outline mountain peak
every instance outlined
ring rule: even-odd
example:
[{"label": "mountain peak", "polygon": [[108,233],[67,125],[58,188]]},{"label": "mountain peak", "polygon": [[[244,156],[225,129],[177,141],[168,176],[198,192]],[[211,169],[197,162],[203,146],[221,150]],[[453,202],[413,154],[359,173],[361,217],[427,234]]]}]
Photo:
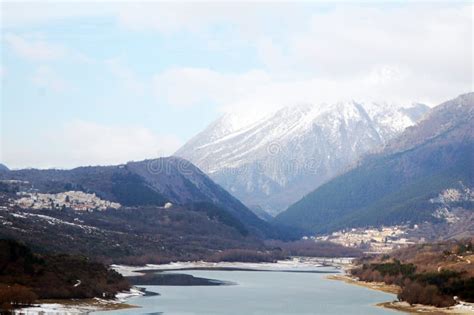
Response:
[{"label": "mountain peak", "polygon": [[[408,150],[420,144],[436,137],[457,127],[467,124],[472,129],[472,121],[474,121],[474,93],[467,93],[445,102],[435,107],[423,117],[417,125],[407,129],[396,139],[388,143],[385,149],[385,154]],[[473,135],[468,133],[467,136]]]},{"label": "mountain peak", "polygon": [[246,204],[251,207],[260,207],[269,212],[275,214],[333,176],[347,168],[361,156],[383,145],[389,140],[416,122],[418,117],[428,108],[417,105],[399,105],[349,100],[332,103],[304,104],[282,107],[272,113],[248,121],[238,118],[238,113],[225,115],[213,123],[178,150],[175,154],[191,161]]}]

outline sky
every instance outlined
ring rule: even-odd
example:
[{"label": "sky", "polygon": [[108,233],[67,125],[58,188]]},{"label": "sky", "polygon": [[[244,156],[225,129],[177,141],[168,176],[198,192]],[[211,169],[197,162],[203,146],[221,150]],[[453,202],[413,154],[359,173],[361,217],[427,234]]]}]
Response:
[{"label": "sky", "polygon": [[0,103],[0,162],[12,168],[70,168],[83,165],[105,165],[169,155],[225,112],[252,110],[268,111],[283,106],[304,103],[334,102],[347,99],[401,103],[421,102],[432,106],[473,90],[473,6],[472,2],[329,2],[198,2],[30,1],[2,1],[0,20]]}]

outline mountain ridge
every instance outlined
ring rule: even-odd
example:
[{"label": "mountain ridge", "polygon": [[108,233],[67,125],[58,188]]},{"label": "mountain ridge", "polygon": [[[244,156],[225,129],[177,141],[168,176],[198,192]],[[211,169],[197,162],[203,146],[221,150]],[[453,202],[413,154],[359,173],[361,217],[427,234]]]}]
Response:
[{"label": "mountain ridge", "polygon": [[[384,150],[368,156],[357,164],[358,166],[335,178],[313,191],[291,206],[276,218],[274,222],[296,226],[312,233],[325,233],[344,228],[386,224],[419,223],[426,220],[437,221],[433,214],[437,206],[429,201],[444,189],[453,189],[460,192],[465,186],[469,189],[474,186],[474,169],[472,165],[474,158],[474,132],[472,124],[474,117],[474,93],[468,93],[446,102],[432,109],[428,115],[414,127],[409,128],[398,137],[389,142]],[[462,206],[472,209],[473,204],[468,202]],[[445,120],[445,124],[438,123]]]},{"label": "mountain ridge", "polygon": [[100,198],[120,203],[125,206],[162,206],[167,202],[181,205],[205,202],[215,204],[243,223],[253,234],[269,236],[274,235],[274,229],[267,223],[261,220],[239,201],[221,187],[213,182],[209,177],[191,163],[183,159],[175,157],[169,157],[128,163],[114,166],[98,166],[80,167],[69,170],[60,170],[54,169],[44,170],[32,169],[16,170],[0,174],[0,179],[10,179],[28,181],[41,192],[56,193],[65,191],[76,190],[97,194]]}]

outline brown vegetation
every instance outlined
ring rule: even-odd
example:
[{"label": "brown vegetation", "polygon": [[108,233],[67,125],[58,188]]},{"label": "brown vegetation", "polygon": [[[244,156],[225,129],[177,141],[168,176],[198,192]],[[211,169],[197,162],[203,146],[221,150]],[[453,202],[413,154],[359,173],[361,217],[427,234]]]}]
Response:
[{"label": "brown vegetation", "polygon": [[9,285],[0,284],[0,310],[10,310],[17,307],[26,306],[32,305],[37,299],[37,295],[30,289],[24,286],[18,285],[13,285],[9,286]]},{"label": "brown vegetation", "polygon": [[302,240],[289,242],[285,242],[276,240],[273,240],[264,242],[268,247],[281,250],[286,256],[296,256],[319,257],[359,257],[362,255],[362,251],[358,249],[346,247],[332,242],[316,242],[312,240]]},{"label": "brown vegetation", "polygon": [[229,249],[216,253],[208,259],[208,261],[217,262],[222,262],[220,261],[229,262],[275,262],[278,260],[284,259],[286,258],[281,251],[277,250],[269,251],[259,251],[244,249]]},{"label": "brown vegetation", "polygon": [[401,292],[399,293],[398,298],[403,301],[405,301],[412,305],[413,304],[420,304],[431,305],[439,307],[444,307],[451,306],[455,304],[455,302],[452,296],[445,295],[441,293],[437,286],[428,284],[429,285],[423,285],[422,283],[415,281],[414,282],[409,279],[406,279]]},{"label": "brown vegetation", "polygon": [[363,281],[374,282],[381,282],[398,285],[401,289],[398,298],[411,304],[422,304],[440,307],[453,306],[456,302],[454,296],[468,302],[474,302],[474,283],[473,268],[471,262],[473,243],[472,238],[460,241],[452,241],[433,244],[416,245],[408,248],[399,250],[391,254],[373,257],[364,257],[358,261],[359,266],[351,270],[352,275]]}]

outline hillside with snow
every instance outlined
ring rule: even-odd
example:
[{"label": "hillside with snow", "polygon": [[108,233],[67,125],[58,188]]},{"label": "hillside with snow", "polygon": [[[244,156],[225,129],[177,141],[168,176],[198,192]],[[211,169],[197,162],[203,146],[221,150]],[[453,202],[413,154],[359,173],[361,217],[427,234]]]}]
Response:
[{"label": "hillside with snow", "polygon": [[426,230],[424,237],[430,234],[433,240],[437,240],[441,237],[468,237],[472,234],[474,201],[472,192],[474,185],[474,170],[473,166],[474,154],[474,93],[467,93],[436,106],[418,123],[388,143],[383,150],[360,161],[355,168],[329,181],[304,197],[275,218],[275,222],[303,229],[314,234],[330,233],[344,229],[374,226],[391,226],[405,224],[418,224],[420,231],[422,225],[429,223],[432,227]]},{"label": "hillside with snow", "polygon": [[250,115],[246,113],[232,113],[226,114],[213,123],[178,150],[175,155],[190,160],[217,182],[253,209],[262,209],[273,215],[277,214],[309,192],[354,164],[361,156],[370,151],[380,149],[386,142],[417,122],[429,108],[422,104],[397,105],[399,104],[348,101],[329,104],[306,104],[285,107],[264,116]]}]

